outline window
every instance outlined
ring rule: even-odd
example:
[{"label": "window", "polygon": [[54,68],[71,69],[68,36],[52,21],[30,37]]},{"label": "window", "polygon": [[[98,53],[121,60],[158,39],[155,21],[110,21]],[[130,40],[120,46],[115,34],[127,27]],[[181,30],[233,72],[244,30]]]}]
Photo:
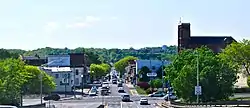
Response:
[{"label": "window", "polygon": [[74,74],[78,75],[79,73],[78,69],[75,70],[76,73]]},{"label": "window", "polygon": [[59,78],[59,74],[55,74],[55,78]]},{"label": "window", "polygon": [[75,83],[75,85],[78,85],[79,83],[79,78],[76,78]]}]

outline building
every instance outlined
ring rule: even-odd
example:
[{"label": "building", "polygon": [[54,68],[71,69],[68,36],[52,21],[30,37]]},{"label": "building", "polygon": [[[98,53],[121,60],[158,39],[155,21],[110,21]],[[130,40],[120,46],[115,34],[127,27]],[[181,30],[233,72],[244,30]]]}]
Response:
[{"label": "building", "polygon": [[141,68],[145,66],[149,68],[152,72],[156,73],[157,70],[160,69],[161,66],[164,65],[168,65],[172,62],[168,61],[164,61],[164,62],[160,60],[134,60],[136,61],[132,60],[134,61],[129,61],[129,65],[126,68],[127,73],[125,75],[127,82],[132,82],[130,83],[136,84],[137,80],[137,77],[139,77],[139,72]]},{"label": "building", "polygon": [[83,82],[85,84],[89,83],[90,81],[89,67],[87,66],[86,61],[86,55],[83,53],[71,53],[70,56],[70,66],[71,70],[75,73],[75,86],[82,86],[81,82],[82,83]]},{"label": "building", "polygon": [[184,49],[194,49],[200,47],[204,45],[211,49],[212,50],[216,53],[220,52],[223,49],[229,44],[230,44],[234,41],[236,41],[230,36],[191,36],[191,34],[190,23],[182,23],[178,25],[178,52],[179,52]]},{"label": "building", "polygon": [[85,55],[82,53],[72,53],[68,55],[48,55],[48,61],[47,66],[50,67],[69,67],[72,73],[73,77],[73,82],[75,87],[80,88],[81,85],[82,87],[82,82],[84,82],[84,84],[88,84],[86,83],[90,82],[90,75],[88,71],[89,71],[89,66],[88,68],[85,64]]},{"label": "building", "polygon": [[54,80],[56,84],[56,89],[52,92],[71,92],[72,90],[72,89],[74,82],[74,75],[70,68],[68,67],[42,67],[44,68],[40,68],[48,73],[46,74],[48,74],[54,77]]},{"label": "building", "polygon": [[47,58],[46,57],[32,56],[23,56],[21,55],[20,57],[26,64],[34,66],[40,66],[47,63]]}]

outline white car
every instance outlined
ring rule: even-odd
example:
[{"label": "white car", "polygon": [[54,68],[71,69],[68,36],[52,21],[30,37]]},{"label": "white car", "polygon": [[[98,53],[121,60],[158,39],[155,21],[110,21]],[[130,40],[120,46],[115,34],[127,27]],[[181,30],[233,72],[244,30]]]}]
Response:
[{"label": "white car", "polygon": [[140,101],[141,106],[142,104],[146,104],[147,106],[148,102],[148,99],[146,98],[141,98]]}]

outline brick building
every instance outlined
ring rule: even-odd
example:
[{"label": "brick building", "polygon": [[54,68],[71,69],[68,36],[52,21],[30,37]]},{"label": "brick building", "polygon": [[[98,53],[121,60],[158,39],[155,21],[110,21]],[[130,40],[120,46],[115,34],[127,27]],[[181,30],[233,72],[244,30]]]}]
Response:
[{"label": "brick building", "polygon": [[192,49],[203,46],[204,45],[211,49],[216,53],[220,52],[222,48],[223,50],[227,45],[232,43],[232,42],[236,40],[234,39],[230,36],[191,36],[190,23],[182,23],[178,25],[178,52],[179,52],[184,49]]}]

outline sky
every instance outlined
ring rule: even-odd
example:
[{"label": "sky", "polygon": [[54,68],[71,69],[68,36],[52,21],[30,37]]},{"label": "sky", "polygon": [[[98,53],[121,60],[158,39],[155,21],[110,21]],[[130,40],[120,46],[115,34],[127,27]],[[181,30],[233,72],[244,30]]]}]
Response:
[{"label": "sky", "polygon": [[249,22],[250,16],[249,12],[250,8],[250,0],[0,0],[0,47],[10,49],[20,49],[29,50],[46,47],[61,48],[91,47],[98,48],[135,48],[150,47],[166,45],[177,45],[177,27],[180,20],[186,23],[191,23],[191,36],[233,36],[237,41],[250,38]]}]

